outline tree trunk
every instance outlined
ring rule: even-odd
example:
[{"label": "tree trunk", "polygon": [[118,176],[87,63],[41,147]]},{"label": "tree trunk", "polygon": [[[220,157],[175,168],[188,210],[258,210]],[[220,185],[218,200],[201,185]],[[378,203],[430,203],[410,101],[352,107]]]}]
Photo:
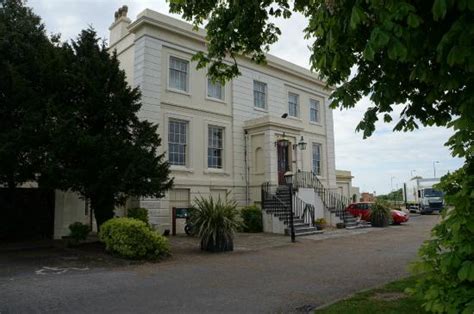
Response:
[{"label": "tree trunk", "polygon": [[115,204],[114,197],[109,195],[103,194],[98,195],[90,196],[90,205],[95,217],[97,225],[97,230],[100,231],[100,226],[105,222],[110,219],[114,217],[114,210]]}]

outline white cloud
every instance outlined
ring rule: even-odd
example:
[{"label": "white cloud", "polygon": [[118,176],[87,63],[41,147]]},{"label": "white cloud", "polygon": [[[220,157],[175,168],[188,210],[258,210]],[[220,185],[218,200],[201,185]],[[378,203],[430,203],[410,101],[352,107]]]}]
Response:
[{"label": "white cloud", "polygon": [[[425,128],[408,133],[392,133],[393,124],[389,125],[377,122],[377,130],[371,138],[362,141],[362,133],[355,133],[355,128],[365,112],[366,108],[370,106],[370,100],[364,98],[352,109],[340,111],[334,110],[334,119],[336,143],[336,164],[338,169],[351,170],[354,176],[354,184],[360,186],[362,191],[375,191],[379,194],[389,192],[393,181],[393,188],[401,187],[403,182],[409,178],[412,170],[416,170],[417,175],[428,177],[433,175],[433,161],[440,161],[436,166],[438,176],[459,168],[462,164],[462,160],[451,157],[448,149],[444,144],[453,131],[442,128]],[[113,21],[113,15],[117,8],[124,4],[129,6],[129,17],[133,18],[146,7],[168,15],[168,5],[165,0],[111,0],[107,1],[95,0],[31,0],[27,3],[42,17],[49,33],[61,33],[63,39],[74,38],[82,29],[92,25],[97,31],[100,37],[108,39],[108,28]],[[282,31],[282,35],[279,42],[272,46],[271,53],[296,64],[309,68],[309,60],[310,52],[307,47],[312,42],[304,39],[303,30],[306,24],[305,18],[299,14],[294,14],[290,20],[276,20]],[[400,107],[394,110],[394,118],[401,111]]]}]

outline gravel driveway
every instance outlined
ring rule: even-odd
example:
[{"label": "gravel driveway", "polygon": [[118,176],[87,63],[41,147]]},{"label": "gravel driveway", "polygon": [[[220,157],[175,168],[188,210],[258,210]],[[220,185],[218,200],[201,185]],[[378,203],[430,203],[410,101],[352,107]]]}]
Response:
[{"label": "gravel driveway", "polygon": [[134,265],[109,269],[70,269],[64,272],[46,269],[43,273],[9,277],[0,277],[0,313],[46,312],[51,313],[101,313],[105,312],[128,313],[148,313],[152,312],[169,313],[233,312],[237,313],[306,311],[360,290],[380,285],[408,275],[407,265],[415,258],[420,244],[429,237],[430,228],[438,221],[439,216],[417,216],[405,225],[320,240],[316,236],[298,239],[298,243],[257,250],[240,251],[223,254],[195,254],[189,259],[175,258],[156,264]]}]

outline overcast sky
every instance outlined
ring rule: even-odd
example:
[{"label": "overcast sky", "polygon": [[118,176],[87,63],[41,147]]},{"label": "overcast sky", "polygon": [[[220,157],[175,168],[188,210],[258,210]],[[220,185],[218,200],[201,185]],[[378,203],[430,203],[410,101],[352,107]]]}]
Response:
[{"label": "overcast sky", "polygon": [[[425,128],[409,133],[392,132],[393,125],[379,123],[375,134],[369,139],[363,141],[361,133],[355,133],[355,128],[370,103],[369,99],[363,99],[355,108],[341,111],[337,109],[334,113],[334,118],[336,145],[336,169],[351,170],[354,177],[353,185],[361,187],[361,191],[375,191],[379,194],[387,193],[393,188],[401,187],[409,178],[412,173],[425,177],[433,177],[433,161],[439,161],[436,165],[437,176],[443,175],[448,171],[453,171],[462,165],[462,160],[451,157],[449,150],[444,144],[453,132],[442,128]],[[112,22],[115,10],[124,4],[129,6],[129,16],[133,21],[137,14],[146,8],[152,9],[168,15],[168,4],[163,0],[29,0],[28,5],[34,8],[35,12],[42,17],[49,33],[61,33],[63,40],[73,38],[84,28],[90,25],[95,28],[102,38],[108,39],[108,28]],[[290,19],[277,22],[283,33],[278,43],[272,47],[271,53],[296,64],[309,68],[308,62],[310,53],[307,47],[310,42],[304,40],[302,31],[307,21],[301,16],[295,15]]]}]

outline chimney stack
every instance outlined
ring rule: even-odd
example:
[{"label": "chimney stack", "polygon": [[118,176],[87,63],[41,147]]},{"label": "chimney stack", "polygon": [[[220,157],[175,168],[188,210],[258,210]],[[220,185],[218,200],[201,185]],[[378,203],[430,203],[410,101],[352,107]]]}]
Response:
[{"label": "chimney stack", "polygon": [[110,35],[109,42],[109,46],[113,45],[128,33],[127,27],[130,25],[131,21],[127,16],[128,10],[128,6],[124,5],[114,13],[114,20],[113,24],[109,27]]}]

